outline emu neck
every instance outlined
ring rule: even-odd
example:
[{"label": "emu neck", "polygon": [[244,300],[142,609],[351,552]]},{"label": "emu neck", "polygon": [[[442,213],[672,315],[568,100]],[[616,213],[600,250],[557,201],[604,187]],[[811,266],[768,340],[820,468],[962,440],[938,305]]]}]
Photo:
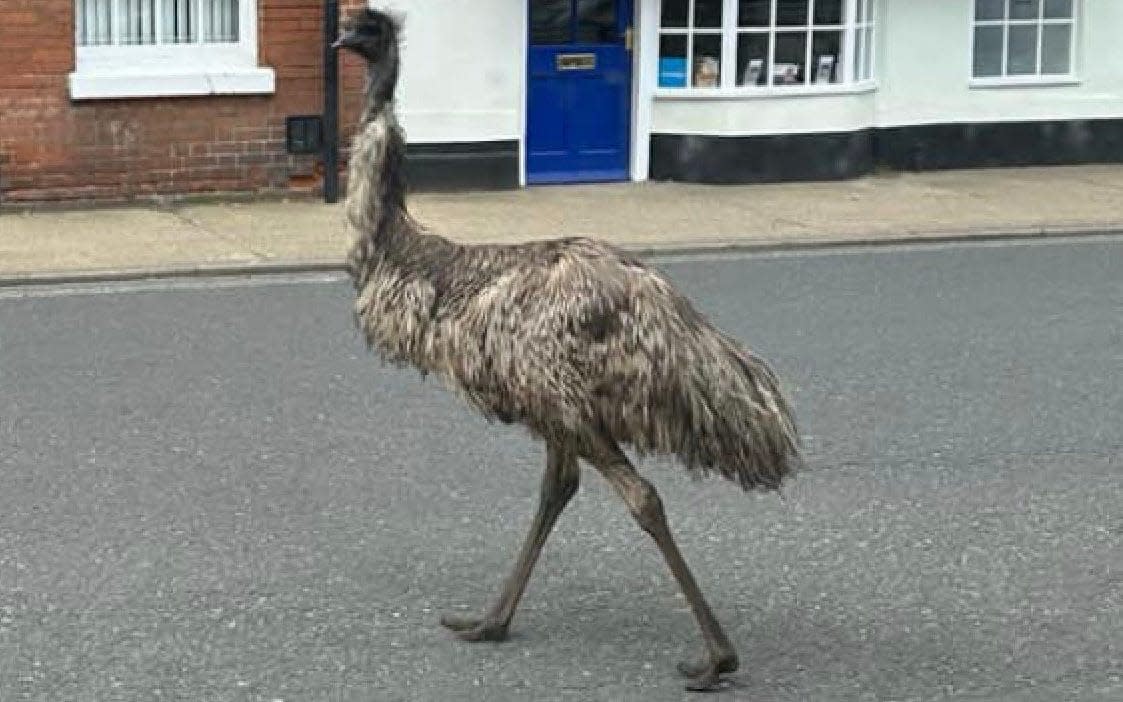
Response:
[{"label": "emu neck", "polygon": [[406,221],[404,163],[405,141],[394,112],[393,93],[397,75],[396,62],[387,70],[371,68],[368,82],[367,101],[358,130],[354,138],[350,158],[346,205],[348,219],[360,238],[371,239],[377,246],[388,246],[405,230],[402,224]]}]

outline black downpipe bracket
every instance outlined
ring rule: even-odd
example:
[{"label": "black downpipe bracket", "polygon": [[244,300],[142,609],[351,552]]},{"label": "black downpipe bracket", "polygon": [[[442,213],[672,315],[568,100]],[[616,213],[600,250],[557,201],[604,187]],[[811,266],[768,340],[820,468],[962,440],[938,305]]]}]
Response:
[{"label": "black downpipe bracket", "polygon": [[323,45],[324,76],[323,93],[324,98],[322,128],[323,129],[322,154],[324,169],[323,194],[326,203],[336,203],[339,196],[338,153],[339,85],[338,50],[332,46],[338,37],[339,25],[339,0],[325,0],[324,6],[323,27],[324,38]]}]

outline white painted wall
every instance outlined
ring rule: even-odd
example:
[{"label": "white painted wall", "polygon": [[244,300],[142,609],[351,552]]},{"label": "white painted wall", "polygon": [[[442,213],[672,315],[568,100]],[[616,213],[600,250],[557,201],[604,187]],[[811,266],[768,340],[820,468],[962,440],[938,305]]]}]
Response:
[{"label": "white painted wall", "polygon": [[1100,118],[1123,117],[1123,47],[1119,44],[1123,29],[1123,0],[1078,0],[1076,84],[1014,87],[970,87],[973,0],[941,0],[937,2],[918,2],[914,0],[882,0],[880,9],[877,117],[878,127],[931,123]]},{"label": "white painted wall", "polygon": [[[972,0],[877,0],[877,90],[855,94],[700,98],[653,96],[654,87],[650,81],[645,85],[647,99],[653,99],[650,130],[655,133],[745,135],[848,131],[866,128],[938,123],[1123,117],[1123,47],[1119,44],[1123,26],[1123,0],[1079,0],[1077,76],[1081,79],[1074,85],[971,87]],[[649,52],[658,51],[657,29],[648,25],[641,46]],[[654,54],[650,53],[641,60],[655,62]],[[655,7],[659,0],[641,0]]]},{"label": "white painted wall", "polygon": [[525,14],[522,0],[393,0],[370,3],[376,7],[385,7],[404,14],[402,69],[398,100],[399,115],[409,142],[419,143],[521,139],[523,130],[525,63]]}]

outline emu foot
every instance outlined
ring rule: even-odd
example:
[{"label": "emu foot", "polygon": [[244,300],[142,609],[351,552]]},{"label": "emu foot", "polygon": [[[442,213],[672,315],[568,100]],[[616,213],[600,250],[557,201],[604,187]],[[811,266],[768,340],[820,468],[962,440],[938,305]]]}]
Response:
[{"label": "emu foot", "polygon": [[440,622],[443,626],[452,631],[462,640],[472,642],[486,641],[491,642],[499,642],[508,639],[508,627],[501,622],[483,617],[464,617],[453,615],[443,615]]},{"label": "emu foot", "polygon": [[716,653],[705,659],[695,662],[680,662],[677,667],[680,673],[691,680],[686,684],[686,690],[698,692],[722,690],[724,681],[721,676],[726,673],[731,673],[737,670],[739,664],[736,654],[731,653]]}]

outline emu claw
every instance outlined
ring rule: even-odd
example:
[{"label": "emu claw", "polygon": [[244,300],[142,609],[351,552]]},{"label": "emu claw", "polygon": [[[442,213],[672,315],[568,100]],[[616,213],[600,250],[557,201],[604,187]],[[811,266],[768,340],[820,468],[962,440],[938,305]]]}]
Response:
[{"label": "emu claw", "polygon": [[677,667],[680,674],[690,679],[686,686],[686,690],[698,692],[717,691],[723,688],[724,681],[721,676],[726,673],[734,672],[738,666],[737,657],[730,655],[724,655],[696,662],[680,662]]},{"label": "emu claw", "polygon": [[441,625],[455,633],[457,637],[465,641],[474,642],[484,641],[493,642],[498,642],[506,640],[508,636],[507,627],[500,622],[478,617],[463,617],[452,615],[443,615],[440,621]]}]

